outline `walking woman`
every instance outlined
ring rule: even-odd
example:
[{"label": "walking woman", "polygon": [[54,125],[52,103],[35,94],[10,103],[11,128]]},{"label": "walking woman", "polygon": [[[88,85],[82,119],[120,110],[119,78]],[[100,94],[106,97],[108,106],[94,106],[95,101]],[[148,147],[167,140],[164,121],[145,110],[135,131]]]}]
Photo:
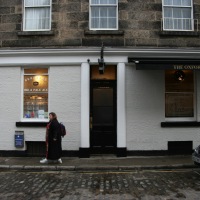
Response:
[{"label": "walking woman", "polygon": [[47,123],[46,132],[46,150],[47,150],[46,154],[46,158],[45,158],[41,160],[40,159],[40,163],[47,163],[50,161],[56,162],[61,164],[62,163],[61,156],[62,151],[61,142],[62,142],[61,135],[61,128],[59,123],[57,119],[57,115],[53,112],[52,112],[50,113],[49,114],[49,118],[50,120],[48,124]]}]

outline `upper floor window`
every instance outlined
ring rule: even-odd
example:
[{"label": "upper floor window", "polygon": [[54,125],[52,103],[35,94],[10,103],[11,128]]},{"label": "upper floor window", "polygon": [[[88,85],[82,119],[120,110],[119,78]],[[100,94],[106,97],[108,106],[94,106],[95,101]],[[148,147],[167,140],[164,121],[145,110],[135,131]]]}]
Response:
[{"label": "upper floor window", "polygon": [[164,30],[175,31],[191,31],[194,29],[193,10],[193,4],[192,0],[163,0],[163,28]]},{"label": "upper floor window", "polygon": [[118,28],[118,0],[90,0],[90,29],[93,30],[117,30]]},{"label": "upper floor window", "polygon": [[25,31],[41,31],[50,30],[51,28],[51,0],[24,0],[24,26],[23,26]]}]

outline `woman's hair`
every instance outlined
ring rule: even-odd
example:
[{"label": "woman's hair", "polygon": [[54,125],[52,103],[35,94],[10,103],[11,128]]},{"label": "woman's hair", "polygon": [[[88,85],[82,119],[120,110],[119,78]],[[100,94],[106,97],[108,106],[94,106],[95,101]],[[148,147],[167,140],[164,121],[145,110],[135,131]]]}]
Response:
[{"label": "woman's hair", "polygon": [[48,114],[51,115],[52,115],[53,119],[57,119],[57,117],[56,113],[52,112]]}]

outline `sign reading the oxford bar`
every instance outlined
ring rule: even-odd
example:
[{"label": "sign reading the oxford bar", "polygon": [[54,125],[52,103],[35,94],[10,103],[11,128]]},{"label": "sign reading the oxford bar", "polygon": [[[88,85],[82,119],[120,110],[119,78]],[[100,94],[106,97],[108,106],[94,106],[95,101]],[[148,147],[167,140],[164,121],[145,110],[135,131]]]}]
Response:
[{"label": "sign reading the oxford bar", "polygon": [[175,71],[176,70],[200,70],[200,65],[173,65]]},{"label": "sign reading the oxford bar", "polygon": [[168,69],[177,70],[200,70],[200,65],[194,65],[184,64],[186,65],[182,64],[170,64],[166,63],[160,64],[156,63],[154,64],[150,64],[144,63],[146,64],[140,63],[136,64],[136,69],[139,70],[170,70]]},{"label": "sign reading the oxford bar", "polygon": [[139,70],[166,70],[170,69],[175,70],[200,70],[200,59],[184,59],[176,58],[178,59],[172,58],[133,58],[129,57],[128,59],[128,63],[133,63],[136,65],[136,69]]}]

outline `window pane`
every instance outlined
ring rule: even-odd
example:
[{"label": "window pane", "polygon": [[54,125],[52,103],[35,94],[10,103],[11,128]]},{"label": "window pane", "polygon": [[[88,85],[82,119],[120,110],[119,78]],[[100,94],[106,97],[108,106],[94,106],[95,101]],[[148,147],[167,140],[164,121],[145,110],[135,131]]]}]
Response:
[{"label": "window pane", "polygon": [[183,25],[183,30],[192,30],[192,23],[191,19],[183,19],[183,23],[182,21]]},{"label": "window pane", "polygon": [[108,28],[107,18],[101,18],[100,21],[100,27],[98,28]]},{"label": "window pane", "polygon": [[183,18],[191,18],[189,19],[193,18],[191,16],[191,9],[189,8],[182,8],[182,12]]},{"label": "window pane", "polygon": [[91,27],[94,28],[99,28],[100,13],[100,8],[98,7],[92,7],[91,12]]},{"label": "window pane", "polygon": [[171,0],[164,0],[164,5],[173,5],[173,1]]},{"label": "window pane", "polygon": [[103,16],[104,18],[107,17],[107,8],[101,7],[100,10],[100,15],[101,19]]},{"label": "window pane", "polygon": [[[40,75],[39,73],[39,69],[36,69],[35,73],[33,68],[32,70],[33,74],[33,75],[24,75],[24,108],[23,117],[26,118],[44,119],[48,119],[48,75],[43,75],[44,70],[47,71],[45,70],[47,69],[42,69]],[[38,74],[36,75],[35,76],[34,74]]]},{"label": "window pane", "polygon": [[105,7],[99,6],[97,7],[95,6],[91,7],[91,28],[98,28],[103,29],[103,28],[107,29],[112,28],[117,28],[116,20],[117,18],[117,12],[116,7]]},{"label": "window pane", "polygon": [[26,8],[25,19],[25,29],[28,30],[35,30],[50,29],[50,12],[49,8]]},{"label": "window pane", "polygon": [[164,29],[173,30],[192,30],[192,24],[193,24],[191,12],[191,8],[177,7],[164,7],[164,20],[163,18]]},{"label": "window pane", "polygon": [[183,29],[182,26],[182,19],[180,19],[174,18],[173,21],[173,26],[175,30],[182,30]]},{"label": "window pane", "polygon": [[180,8],[173,8],[173,18],[182,18],[182,13],[181,15],[182,12]]},{"label": "window pane", "polygon": [[[172,70],[166,70],[165,73],[165,116],[168,117],[194,117],[194,78],[193,71],[191,70],[184,70],[180,71]],[[180,72],[182,76],[183,75],[185,76],[181,79],[180,80],[178,75],[177,77],[177,71],[179,76]]]},{"label": "window pane", "polygon": [[91,0],[91,4],[99,4],[99,0]]},{"label": "window pane", "polygon": [[110,7],[107,9],[108,15],[108,17],[116,17],[116,8],[114,7]]},{"label": "window pane", "polygon": [[194,101],[193,94],[181,93],[166,93],[166,98],[165,96],[166,102],[166,117],[194,117],[194,111],[193,107],[194,107],[193,103]]},{"label": "window pane", "polygon": [[181,6],[191,6],[191,0],[164,0],[164,6],[168,5]]},{"label": "window pane", "polygon": [[117,28],[116,25],[116,18],[109,18],[108,20],[108,24],[109,28]]},{"label": "window pane", "polygon": [[172,8],[164,8],[164,17],[172,17]]},{"label": "window pane", "polygon": [[117,0],[91,0],[91,4],[93,5],[97,5],[110,4],[117,4]]},{"label": "window pane", "polygon": [[91,21],[91,28],[99,28],[99,26],[100,18],[92,18]]},{"label": "window pane", "polygon": [[165,75],[165,80],[166,92],[194,92],[194,86],[193,81],[194,83],[193,71],[191,70],[181,70],[184,72],[185,76],[184,81],[178,81],[176,77],[176,70],[166,70]]},{"label": "window pane", "polygon": [[191,2],[192,4],[191,0],[182,0],[182,5],[185,6],[191,6]]},{"label": "window pane", "polygon": [[50,7],[50,0],[25,0],[25,6],[38,6],[49,5]]},{"label": "window pane", "polygon": [[109,3],[112,4],[117,4],[117,0],[109,0]]},{"label": "window pane", "polygon": [[95,17],[99,17],[100,13],[100,8],[98,7],[93,7],[91,10],[91,14],[92,18]]},{"label": "window pane", "polygon": [[100,4],[109,4],[109,0],[100,0]]},{"label": "window pane", "polygon": [[24,74],[48,74],[48,69],[46,68],[42,69],[24,69]]},{"label": "window pane", "polygon": [[174,29],[173,28],[173,19],[171,18],[165,18],[164,21],[164,28],[170,30]]},{"label": "window pane", "polygon": [[181,0],[173,0],[173,5],[177,5],[175,6],[179,5],[182,5]]}]

